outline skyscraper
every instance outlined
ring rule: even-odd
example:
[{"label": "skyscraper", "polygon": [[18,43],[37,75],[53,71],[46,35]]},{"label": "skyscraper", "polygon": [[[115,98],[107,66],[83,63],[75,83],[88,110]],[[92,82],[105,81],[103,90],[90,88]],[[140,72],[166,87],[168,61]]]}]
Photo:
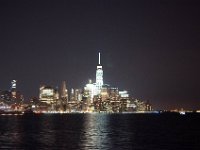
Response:
[{"label": "skyscraper", "polygon": [[44,102],[48,104],[55,104],[58,98],[59,98],[59,95],[56,88],[55,90],[54,88],[50,86],[47,86],[41,85],[39,91],[40,89],[39,94],[39,100],[42,102]]},{"label": "skyscraper", "polygon": [[67,103],[68,101],[68,92],[66,87],[66,83],[67,82],[63,81],[61,87],[60,94],[61,92],[60,97],[61,98],[63,102]]},{"label": "skyscraper", "polygon": [[17,90],[16,89],[17,80],[12,80],[11,83],[11,91],[13,90]]},{"label": "skyscraper", "polygon": [[16,90],[17,80],[12,80],[11,83],[11,90],[12,98],[14,98],[15,100],[16,96],[17,91]]},{"label": "skyscraper", "polygon": [[97,66],[96,75],[96,84],[98,92],[98,94],[100,94],[103,83],[103,70],[101,65],[100,56],[100,52],[99,55],[99,61]]},{"label": "skyscraper", "polygon": [[71,88],[70,97],[70,101],[74,101],[75,99],[75,93],[73,88]]}]

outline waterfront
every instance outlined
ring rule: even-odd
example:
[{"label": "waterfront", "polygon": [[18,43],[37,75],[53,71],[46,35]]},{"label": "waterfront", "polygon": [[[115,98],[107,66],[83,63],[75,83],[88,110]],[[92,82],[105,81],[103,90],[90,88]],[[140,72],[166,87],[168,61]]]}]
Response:
[{"label": "waterfront", "polygon": [[200,122],[199,124],[200,115],[198,114],[181,115],[177,114],[61,114],[44,114],[42,115],[38,115],[4,116],[0,116],[0,148],[3,149],[137,149],[150,149],[155,150],[170,149],[199,149],[200,145],[198,140],[200,139]]}]

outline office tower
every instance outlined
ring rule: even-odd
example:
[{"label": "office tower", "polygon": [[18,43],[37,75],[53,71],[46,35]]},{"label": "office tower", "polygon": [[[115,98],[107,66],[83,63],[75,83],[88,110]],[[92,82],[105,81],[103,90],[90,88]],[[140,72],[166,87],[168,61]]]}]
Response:
[{"label": "office tower", "polygon": [[81,101],[82,99],[82,89],[75,89],[75,95],[74,93],[75,97],[75,101]]},{"label": "office tower", "polygon": [[74,89],[72,87],[70,94],[70,101],[74,101],[75,100],[75,96]]},{"label": "office tower", "polygon": [[17,89],[16,88],[16,86],[17,80],[12,80],[11,83],[11,90]]},{"label": "office tower", "polygon": [[11,83],[11,91],[10,89],[12,96],[13,97],[11,98],[16,99],[17,91],[16,90],[17,80],[12,80]]},{"label": "office tower", "polygon": [[103,83],[103,70],[101,65],[100,56],[100,52],[99,55],[99,61],[97,66],[96,75],[96,85],[98,92],[98,94],[100,94]]},{"label": "office tower", "polygon": [[110,97],[113,99],[117,99],[119,96],[119,92],[118,88],[111,87],[110,90]]},{"label": "office tower", "polygon": [[95,95],[99,94],[97,93],[97,89],[96,84],[92,83],[92,80],[89,80],[89,83],[85,85],[87,86],[84,87],[84,91],[88,91],[89,96],[91,100],[91,102],[94,96]]},{"label": "office tower", "polygon": [[55,104],[57,99],[58,99],[58,94],[57,90],[53,88],[50,86],[41,86],[40,89],[39,100],[42,102],[49,104]]},{"label": "office tower", "polygon": [[107,100],[109,97],[109,87],[104,85],[103,85],[101,90],[101,94],[102,100],[103,101]]},{"label": "office tower", "polygon": [[67,82],[63,81],[61,86],[60,95],[61,100],[65,103],[69,102],[68,101],[68,92],[66,87],[66,83]]}]

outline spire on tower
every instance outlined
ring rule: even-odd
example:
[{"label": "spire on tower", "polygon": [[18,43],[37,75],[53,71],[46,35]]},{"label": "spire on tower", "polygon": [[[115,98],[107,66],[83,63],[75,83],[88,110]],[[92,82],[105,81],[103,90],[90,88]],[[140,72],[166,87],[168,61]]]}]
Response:
[{"label": "spire on tower", "polygon": [[99,66],[100,64],[100,51],[99,53]]}]

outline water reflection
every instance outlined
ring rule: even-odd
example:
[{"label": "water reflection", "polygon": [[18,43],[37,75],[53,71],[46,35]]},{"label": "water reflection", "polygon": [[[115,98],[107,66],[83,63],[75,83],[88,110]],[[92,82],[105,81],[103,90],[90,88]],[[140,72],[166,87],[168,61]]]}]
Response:
[{"label": "water reflection", "polygon": [[4,124],[3,129],[5,130],[3,137],[1,134],[1,142],[5,142],[3,143],[4,148],[14,147],[17,149],[33,149],[31,148],[44,149],[54,148],[63,149],[81,149],[85,150],[92,149],[97,149],[130,148],[132,145],[134,137],[133,127],[133,123],[129,122],[130,119],[125,118],[128,117],[123,115],[97,114],[70,114],[68,115],[52,115],[30,116],[23,116],[12,118],[6,118],[4,121],[1,119],[2,122],[8,122],[11,124]]},{"label": "water reflection", "polygon": [[151,150],[170,149],[199,149],[200,145],[198,141],[200,137],[199,122],[200,117],[196,116],[179,116],[137,115],[111,114],[75,114],[55,115],[28,116],[0,116],[0,149],[64,149],[71,150],[75,149],[79,150],[98,149],[146,149]]},{"label": "water reflection", "polygon": [[91,149],[106,149],[110,142],[110,138],[109,136],[110,132],[108,128],[109,124],[109,120],[108,122],[109,117],[108,115],[98,114],[88,114],[86,115],[85,116],[83,127],[83,129],[80,142],[80,147],[83,147],[81,148],[86,150]]}]

